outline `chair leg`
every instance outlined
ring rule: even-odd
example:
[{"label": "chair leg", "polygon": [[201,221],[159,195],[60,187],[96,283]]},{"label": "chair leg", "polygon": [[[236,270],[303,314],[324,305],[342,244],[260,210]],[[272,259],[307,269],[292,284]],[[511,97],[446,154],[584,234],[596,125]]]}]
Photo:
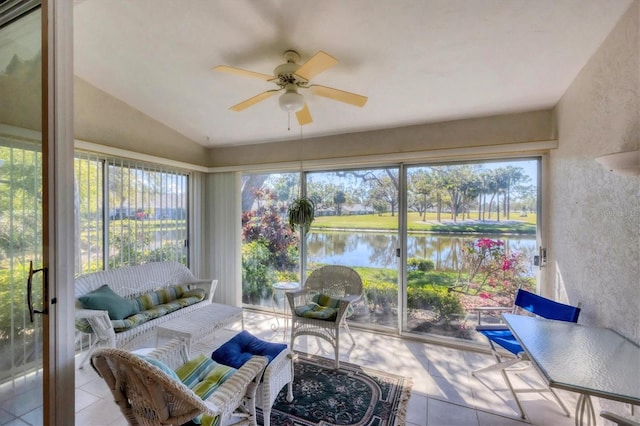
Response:
[{"label": "chair leg", "polygon": [[356,344],[354,337],[353,337],[349,327],[346,321],[347,320],[344,320],[342,325],[344,326],[351,340],[353,345],[357,345]]},{"label": "chair leg", "polygon": [[339,368],[339,341],[340,337],[339,332],[336,336],[335,349],[335,369],[338,370]]},{"label": "chair leg", "polygon": [[498,370],[502,370],[511,366],[518,363],[522,362],[522,360],[518,358],[513,358],[486,367],[475,370],[472,373],[473,377],[477,374]]},{"label": "chair leg", "polygon": [[571,413],[570,412],[564,403],[559,397],[553,389],[554,388],[549,388],[549,390],[555,399],[558,404],[563,410],[567,416],[567,417],[571,417]]},{"label": "chair leg", "polygon": [[270,426],[270,419],[271,407],[269,407],[263,409],[263,426]]},{"label": "chair leg", "polygon": [[526,416],[523,408],[519,400],[511,382],[506,371],[504,369],[500,370],[500,371],[513,396],[518,408],[520,412],[520,416],[522,419],[526,419]]}]

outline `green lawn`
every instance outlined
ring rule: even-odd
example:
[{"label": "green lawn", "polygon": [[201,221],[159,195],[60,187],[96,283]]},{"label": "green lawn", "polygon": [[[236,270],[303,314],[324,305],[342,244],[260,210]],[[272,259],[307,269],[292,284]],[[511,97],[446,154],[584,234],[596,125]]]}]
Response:
[{"label": "green lawn", "polygon": [[[502,217],[500,222],[495,222],[495,213],[490,220],[483,222],[477,221],[477,213],[472,213],[470,219],[459,217],[457,222],[451,221],[451,215],[447,213],[441,215],[442,223],[437,223],[436,218],[436,213],[427,213],[425,222],[416,212],[409,212],[408,217],[408,231],[435,232],[466,232],[489,233],[508,233],[535,234],[537,215],[530,213],[525,217],[520,217],[520,213],[512,213],[508,221]],[[322,229],[359,229],[394,230],[398,228],[398,215],[391,216],[389,212],[381,215],[376,214],[370,215],[329,216],[316,217],[311,228]]]}]

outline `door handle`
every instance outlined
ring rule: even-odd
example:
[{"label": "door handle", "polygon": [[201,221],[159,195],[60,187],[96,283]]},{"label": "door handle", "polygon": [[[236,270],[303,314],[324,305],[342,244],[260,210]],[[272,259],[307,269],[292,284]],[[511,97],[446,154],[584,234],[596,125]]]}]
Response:
[{"label": "door handle", "polygon": [[[47,314],[48,312],[46,305],[47,301],[48,293],[48,277],[47,268],[43,267],[38,269],[33,269],[33,261],[29,261],[29,273],[27,283],[27,301],[29,312],[30,320],[33,324],[34,320],[34,314]],[[43,303],[45,306],[42,310],[38,310],[34,309],[33,304],[32,290],[33,284],[33,276],[39,272],[43,272]]]}]

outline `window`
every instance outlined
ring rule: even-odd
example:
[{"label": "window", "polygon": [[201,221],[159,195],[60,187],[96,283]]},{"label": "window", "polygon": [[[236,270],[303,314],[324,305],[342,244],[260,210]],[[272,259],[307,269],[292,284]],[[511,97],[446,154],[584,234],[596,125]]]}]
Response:
[{"label": "window", "polygon": [[188,174],[177,170],[125,160],[105,158],[94,154],[79,152],[75,155],[76,229],[76,274],[82,274],[103,269],[140,264],[153,261],[175,260],[184,264],[188,263],[187,241],[188,237]]},{"label": "window", "polygon": [[299,257],[298,236],[289,227],[287,219],[288,204],[299,194],[299,173],[274,173],[270,174],[245,174],[242,179],[242,278],[243,286],[242,297],[243,303],[271,308],[277,303],[283,304],[284,300],[273,300],[277,296],[273,293],[272,285],[277,282],[299,281]]},{"label": "window", "polygon": [[[428,335],[472,341],[477,338],[474,328],[480,311],[486,323],[499,320],[499,312],[477,309],[481,307],[511,306],[517,288],[536,290],[537,270],[533,263],[538,246],[538,157],[457,163],[402,165],[372,168],[245,175],[243,179],[243,303],[270,308],[282,306],[272,290],[273,283],[283,281],[300,281],[300,268],[305,274],[322,265],[337,264],[354,268],[363,278],[365,296],[355,307],[350,323],[403,333]],[[301,244],[287,225],[287,206],[298,195],[300,183],[304,192],[315,203],[315,220]]]}]

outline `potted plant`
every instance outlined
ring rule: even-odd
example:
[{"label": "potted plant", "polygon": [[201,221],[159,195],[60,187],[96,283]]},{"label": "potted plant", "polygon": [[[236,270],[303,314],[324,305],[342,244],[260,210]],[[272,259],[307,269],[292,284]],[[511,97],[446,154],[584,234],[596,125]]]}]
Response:
[{"label": "potted plant", "polygon": [[315,203],[309,198],[304,196],[295,199],[290,205],[288,211],[288,219],[290,228],[295,232],[297,228],[304,230],[305,234],[309,231],[312,222],[313,222],[315,214]]}]

